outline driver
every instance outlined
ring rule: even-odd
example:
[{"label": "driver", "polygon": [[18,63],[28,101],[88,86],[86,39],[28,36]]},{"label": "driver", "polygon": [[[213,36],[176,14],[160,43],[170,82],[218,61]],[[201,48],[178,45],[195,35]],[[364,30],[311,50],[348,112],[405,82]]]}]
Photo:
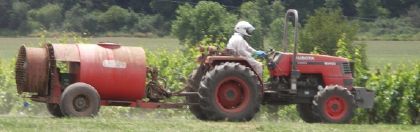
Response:
[{"label": "driver", "polygon": [[240,21],[235,25],[234,30],[235,32],[228,41],[227,48],[228,49],[234,52],[234,54],[240,56],[245,57],[248,62],[259,76],[262,77],[263,71],[262,63],[259,62],[252,57],[252,55],[255,55],[262,58],[266,57],[268,55],[263,51],[258,51],[251,47],[244,38],[246,36],[250,37],[253,30],[254,32],[255,28],[248,22],[244,21]]}]

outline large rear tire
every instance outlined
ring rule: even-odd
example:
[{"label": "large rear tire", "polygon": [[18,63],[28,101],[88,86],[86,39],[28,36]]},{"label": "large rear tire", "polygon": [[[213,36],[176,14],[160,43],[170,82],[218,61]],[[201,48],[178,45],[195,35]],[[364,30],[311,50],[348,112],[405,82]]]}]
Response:
[{"label": "large rear tire", "polygon": [[225,63],[220,65],[215,66],[215,68],[211,70],[203,77],[199,87],[200,101],[200,105],[201,109],[205,110],[205,113],[208,119],[216,121],[220,120],[237,121],[250,121],[259,110],[262,97],[262,93],[259,87],[258,78],[250,68],[245,66],[238,63]]},{"label": "large rear tire", "polygon": [[339,86],[329,86],[324,89],[320,91],[319,92],[315,97],[315,104],[319,113],[319,115],[322,121],[326,123],[349,123],[353,117],[356,106],[354,99],[351,93],[346,88]]},{"label": "large rear tire", "polygon": [[[191,73],[187,81],[186,91],[189,92],[198,92],[199,85],[201,80],[205,73],[205,66],[203,65],[201,65]],[[195,115],[195,117],[201,120],[208,120],[208,118],[205,113],[206,113],[205,110],[201,109],[200,105],[190,105],[189,108],[190,112]],[[193,103],[198,104],[199,102],[199,96],[193,95],[189,95],[191,96],[186,96],[186,101],[189,103]]]},{"label": "large rear tire", "polygon": [[46,104],[46,105],[49,112],[49,113],[55,117],[63,117],[64,115],[61,111],[59,104],[49,103]]},{"label": "large rear tire", "polygon": [[298,104],[297,103],[296,108],[302,120],[308,123],[316,123],[321,122],[321,120],[316,111],[316,110],[315,106],[311,103],[306,103],[304,104]]},{"label": "large rear tire", "polygon": [[64,91],[61,97],[60,106],[60,108],[62,112],[65,116],[76,117],[91,117],[96,116],[99,110],[100,106],[100,97],[98,93],[95,88],[94,89],[91,85],[84,83],[75,83],[70,85],[64,90]]}]

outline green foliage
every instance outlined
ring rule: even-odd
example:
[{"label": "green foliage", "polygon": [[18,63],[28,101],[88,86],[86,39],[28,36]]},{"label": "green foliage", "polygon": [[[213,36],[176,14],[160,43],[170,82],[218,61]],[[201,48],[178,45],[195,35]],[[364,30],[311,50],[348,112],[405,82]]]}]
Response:
[{"label": "green foliage", "polygon": [[381,0],[359,0],[356,4],[357,9],[360,17],[369,18],[375,18],[383,16],[387,16],[389,14],[387,10],[381,6],[380,1]]},{"label": "green foliage", "polygon": [[30,18],[36,22],[40,23],[42,26],[43,27],[47,29],[53,28],[57,28],[62,25],[61,24],[63,17],[61,13],[62,12],[62,8],[59,5],[55,4],[48,4],[38,9],[34,9],[30,10],[28,14],[29,14]]},{"label": "green foliage", "polygon": [[14,82],[13,74],[13,70],[9,68],[10,64],[6,63],[1,60],[0,61],[0,114],[5,114],[9,113],[12,109],[13,108],[13,104],[8,102],[14,101],[19,98],[15,95],[17,94],[16,91],[13,90],[16,90],[11,88],[15,87]]},{"label": "green foliage", "polygon": [[180,90],[185,87],[184,86],[184,81],[182,80],[186,80],[188,76],[192,71],[198,65],[195,61],[199,54],[197,50],[193,48],[189,48],[191,49],[186,49],[183,51],[168,52],[167,50],[160,50],[151,52],[146,52],[148,66],[154,67],[158,68],[159,72],[159,76],[164,78],[167,82],[168,86],[167,87],[172,91],[176,91]]},{"label": "green foliage", "polygon": [[164,20],[164,17],[158,14],[156,15],[151,15],[139,14],[138,21],[139,22],[135,24],[135,30],[133,31],[137,31],[145,33],[154,33],[159,36],[161,36],[161,37],[166,35],[169,33],[170,25],[169,21]]},{"label": "green foliage", "polygon": [[299,11],[299,19],[300,23],[305,24],[309,16],[313,15],[314,11],[318,9],[323,7],[325,2],[324,0],[320,1],[316,1],[300,0],[282,0],[285,2],[283,2],[285,6],[286,7],[291,9],[295,9]]},{"label": "green foliage", "polygon": [[217,37],[222,36],[226,36],[232,32],[235,21],[236,16],[231,14],[227,12],[225,8],[219,4],[215,2],[201,1],[194,7],[188,4],[180,6],[177,10],[177,15],[176,20],[173,21],[172,26],[172,34],[178,38],[182,44],[192,46],[197,45],[197,41],[198,42],[203,39],[205,35],[211,35]]},{"label": "green foliage", "polygon": [[420,28],[420,22],[417,20],[420,20],[420,8],[417,6],[411,6],[409,10],[407,11],[407,15],[410,20],[410,21],[412,24],[413,25],[418,28]]},{"label": "green foliage", "polygon": [[21,2],[14,2],[12,6],[12,11],[10,15],[10,21],[14,21],[14,22],[9,24],[10,28],[15,29],[19,30],[17,31],[23,34],[29,33],[31,30],[31,28],[29,24],[28,23],[27,18],[27,14],[29,6],[27,3]]},{"label": "green foliage", "polygon": [[[272,22],[271,22],[272,24],[275,20],[276,19],[283,18],[286,10],[283,4],[280,0],[277,0],[273,1],[273,2],[271,6],[271,18]],[[271,30],[271,27],[270,28]]]},{"label": "green foliage", "polygon": [[379,70],[375,73],[371,73],[366,87],[373,89],[376,93],[374,108],[369,110],[364,111],[360,111],[355,120],[358,122],[362,122],[377,123],[381,122],[386,123],[414,124],[418,124],[420,120],[420,116],[418,113],[420,110],[420,99],[418,95],[419,91],[419,79],[420,65],[416,64],[413,68],[407,68],[403,65],[393,72],[388,65],[385,69],[386,70],[380,71]]},{"label": "green foliage", "polygon": [[270,25],[270,29],[269,32],[270,32],[268,36],[269,47],[278,50],[282,47],[282,43],[283,33],[284,19],[280,17],[275,19],[274,20]]},{"label": "green foliage", "polygon": [[[242,19],[243,18],[248,18],[252,17],[248,15],[252,15],[246,13],[247,11],[245,10],[256,10],[258,13],[254,15],[258,15],[261,17],[259,17],[261,24],[261,26],[262,34],[265,35],[267,34],[267,26],[271,23],[273,18],[272,13],[273,13],[272,10],[273,6],[269,4],[271,3],[270,2],[266,0],[255,0],[254,4],[256,5],[253,7],[242,9],[240,9]],[[278,6],[275,8],[281,8],[281,3],[277,2],[275,6]],[[276,9],[279,10],[281,9]],[[254,16],[253,14],[252,16]]]},{"label": "green foliage", "polygon": [[[111,35],[124,36],[138,36],[142,37],[155,36],[166,36],[171,32],[172,24],[177,15],[176,10],[185,4],[197,5],[203,0],[195,1],[178,1],[176,2],[164,0],[155,1],[151,0],[143,1],[133,0],[117,1],[113,0],[109,1],[83,1],[79,0],[67,1],[29,0],[24,1],[20,0],[0,0],[0,32],[0,36],[9,36],[32,35],[45,30],[58,32],[64,29],[68,32],[76,32],[88,36],[107,36]],[[251,21],[257,25],[259,31],[255,34],[262,34],[263,38],[257,35],[252,40],[256,47],[262,47],[263,43],[262,39],[270,34],[270,26],[277,17],[284,13],[285,7],[298,9],[301,23],[304,27],[308,17],[314,14],[315,10],[321,8],[336,9],[340,9],[344,16],[374,22],[376,18],[382,18],[388,16],[397,19],[402,19],[406,16],[411,17],[410,22],[418,27],[416,13],[416,7],[420,6],[420,1],[404,0],[322,0],[318,1],[296,0],[273,0],[233,1],[229,0],[227,1],[213,1],[223,7],[232,14],[237,15],[241,15],[243,19]],[[403,40],[419,40],[420,33],[415,34],[391,35],[362,34],[360,39]],[[240,7],[250,7],[249,2],[253,5],[250,11],[241,11]],[[228,29],[234,25],[233,19],[231,23],[223,25]],[[208,17],[199,21],[207,21]],[[202,38],[195,38],[196,42]],[[208,35],[216,35],[214,34],[205,34]]]},{"label": "green foliage", "polygon": [[341,9],[340,5],[340,1],[336,0],[325,0],[325,3],[324,4],[326,8],[333,9]]},{"label": "green foliage", "polygon": [[420,117],[418,113],[420,110],[420,98],[418,97],[419,85],[418,73],[420,73],[419,64],[417,64],[412,68],[408,68],[404,65],[400,65],[399,68],[394,71],[393,72],[389,66],[386,67],[384,71],[376,71],[376,73],[368,73],[366,64],[363,48],[365,47],[356,45],[350,45],[344,33],[337,43],[337,48],[336,55],[349,58],[355,63],[354,67],[355,79],[354,85],[359,86],[364,86],[376,92],[375,104],[373,109],[365,110],[359,110],[354,122],[365,123],[377,123],[381,122],[386,123],[413,124],[418,124]]},{"label": "green foliage", "polygon": [[281,2],[282,1],[276,0],[272,3],[271,8],[272,6],[271,13],[272,11],[271,17],[272,21],[271,22],[268,26],[267,35],[267,37],[269,48],[278,49],[281,47],[283,34],[284,19],[283,19],[285,11],[285,8]]},{"label": "green foliage", "polygon": [[99,15],[99,13],[88,13],[88,11],[80,6],[81,5],[77,5],[70,9],[71,10],[66,11],[65,15],[64,28],[70,31],[72,31],[84,33],[90,33],[98,31],[99,24],[96,15]]},{"label": "green foliage", "polygon": [[336,55],[342,57],[350,59],[354,64],[354,70],[355,80],[354,85],[357,86],[365,86],[366,80],[368,79],[367,75],[368,69],[367,62],[367,58],[365,50],[365,44],[354,44],[350,43],[353,42],[347,38],[346,39],[346,34],[342,34],[340,38],[337,43],[337,46]]},{"label": "green foliage", "polygon": [[358,39],[364,40],[367,39],[374,40],[378,39],[383,40],[413,40],[420,39],[414,35],[420,31],[420,29],[419,28],[415,28],[410,21],[412,19],[410,18],[403,17],[398,19],[394,18],[379,18],[372,22],[365,22],[361,21],[359,22],[360,28],[359,34],[358,35]]},{"label": "green foliage", "polygon": [[223,49],[227,46],[226,42],[228,41],[226,37],[220,36],[217,37],[209,35],[205,35],[205,37],[200,41],[197,43],[201,46],[214,46],[220,49]]},{"label": "green foliage", "polygon": [[344,20],[341,16],[341,12],[338,10],[330,10],[323,8],[317,10],[313,16],[309,17],[306,25],[301,33],[300,42],[301,42],[300,46],[301,52],[305,52],[308,53],[314,50],[315,47],[318,47],[324,53],[331,55],[335,55],[337,48],[337,43],[339,39],[341,34],[346,34],[346,39],[353,40],[357,30],[358,25],[354,23],[350,23]]},{"label": "green foliage", "polygon": [[127,10],[118,6],[111,6],[108,10],[99,16],[98,21],[101,25],[103,29],[103,30],[107,30],[116,31],[120,30],[123,28],[125,28],[125,30],[130,29],[137,21],[137,17],[135,13],[132,13],[132,11]]}]

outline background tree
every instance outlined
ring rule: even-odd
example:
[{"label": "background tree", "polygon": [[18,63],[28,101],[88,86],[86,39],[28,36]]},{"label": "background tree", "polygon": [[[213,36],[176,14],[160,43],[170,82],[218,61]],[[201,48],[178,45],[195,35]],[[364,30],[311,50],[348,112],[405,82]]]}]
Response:
[{"label": "background tree", "polygon": [[355,4],[357,0],[339,0],[341,1],[341,5],[340,3],[342,10],[344,16],[349,16],[353,17],[357,15],[357,10]]},{"label": "background tree", "polygon": [[300,46],[301,52],[306,52],[308,53],[312,51],[316,48],[320,49],[324,54],[335,55],[337,48],[337,43],[339,39],[341,34],[346,34],[346,38],[350,40],[354,40],[358,25],[354,23],[350,23],[344,20],[341,14],[340,10],[327,10],[326,8],[322,8],[317,10],[313,16],[309,17],[307,22],[301,34],[302,34],[300,38],[301,42]]},{"label": "background tree", "polygon": [[341,9],[340,2],[341,1],[335,0],[325,0],[324,6],[327,8],[334,9]]},{"label": "background tree", "polygon": [[8,15],[10,15],[9,28],[13,29],[17,29],[19,33],[24,34],[31,32],[31,28],[27,20],[27,13],[29,9],[29,5],[27,3],[21,2],[14,2],[12,5],[12,12]]},{"label": "background tree", "polygon": [[29,15],[31,19],[37,22],[43,27],[46,29],[55,28],[59,28],[63,19],[61,12],[62,11],[60,6],[56,4],[48,4],[38,9],[33,9],[29,11]]},{"label": "background tree", "polygon": [[269,48],[273,48],[279,51],[282,43],[284,20],[285,7],[283,5],[280,0],[277,0],[273,2],[271,12],[272,12],[271,15],[273,21],[270,23],[268,33],[268,42]]},{"label": "background tree", "polygon": [[[141,0],[109,0],[105,1],[99,0],[54,0],[0,0],[0,35],[25,35],[39,32],[41,28],[55,32],[65,30],[69,32],[84,33],[88,32],[92,35],[99,36],[112,32],[117,32],[128,35],[138,32],[155,36],[168,36],[171,31],[172,21],[176,20],[176,11],[180,5],[189,4],[194,7],[202,0]],[[364,20],[364,22],[377,23],[376,18],[381,17],[388,21],[387,19],[404,19],[411,6],[420,6],[420,1],[416,0],[317,0],[313,1],[301,0],[281,0],[281,4],[287,9],[293,8],[299,10],[300,22],[304,28],[306,21],[309,16],[313,15],[315,10],[322,7],[333,9],[341,8],[343,16],[350,16],[346,18]],[[231,14],[241,15],[243,19],[251,19],[257,23],[259,32],[264,36],[254,38],[267,38],[270,34],[270,26],[276,17],[271,14],[281,12],[273,12],[274,5],[278,0],[210,0],[218,4]],[[128,19],[121,22],[115,22],[105,21],[104,13],[120,10],[125,16],[127,11],[129,12]],[[398,33],[401,35],[384,35],[386,39],[401,40],[411,38],[416,39],[418,35],[412,35],[411,29],[410,32]],[[375,36],[375,33],[363,33],[358,38],[373,38],[369,34]],[[250,7],[257,12],[251,14],[252,11],[240,10],[242,5],[247,5],[242,7]],[[379,27],[372,27],[366,26],[365,31],[375,30]],[[416,33],[420,30],[418,27],[411,27]],[[251,18],[249,14],[256,16]],[[411,12],[411,16],[416,14]],[[115,17],[124,17],[116,15]],[[253,3],[252,7],[249,3]],[[128,24],[123,26],[120,24]],[[75,11],[76,9],[81,11]],[[241,14],[247,14],[246,16]]]},{"label": "background tree", "polygon": [[[77,5],[75,6],[67,11],[66,10],[65,17],[66,18],[65,20],[63,24],[64,24],[64,28],[68,30],[72,30],[76,32],[89,32],[89,29],[88,31],[86,26],[85,28],[84,21],[86,21],[86,17],[87,11],[86,9],[80,7],[80,5]],[[93,33],[93,30],[92,31]]]},{"label": "background tree", "polygon": [[360,17],[369,18],[376,18],[382,16],[387,16],[388,12],[386,9],[381,6],[380,0],[359,0],[356,4],[357,9]]},{"label": "background tree", "polygon": [[420,9],[419,7],[414,5],[415,6],[411,6],[407,13],[408,18],[409,16],[410,21],[415,27],[420,28]]},{"label": "background tree", "polygon": [[311,1],[305,0],[283,0],[285,1],[281,1],[285,4],[286,9],[296,9],[300,12],[299,13],[300,22],[303,23],[306,21],[307,17],[312,15],[313,14],[315,9],[322,7],[324,4],[325,0],[309,0]]},{"label": "background tree", "polygon": [[232,33],[233,27],[236,21],[236,16],[227,12],[225,8],[219,4],[215,2],[201,1],[194,7],[188,4],[180,6],[177,11],[177,16],[172,25],[172,34],[178,38],[182,44],[190,45],[191,46],[196,45],[199,41],[203,39],[206,34],[213,37],[212,39],[217,39],[221,37],[226,37]]},{"label": "background tree", "polygon": [[136,23],[137,19],[137,18],[136,14],[132,13],[132,11],[127,10],[118,6],[111,6],[107,11],[100,15],[99,19],[98,20],[100,25],[104,28],[101,30],[105,30],[108,29],[112,31],[117,31],[122,30],[123,27],[126,31],[126,29],[130,29]]}]

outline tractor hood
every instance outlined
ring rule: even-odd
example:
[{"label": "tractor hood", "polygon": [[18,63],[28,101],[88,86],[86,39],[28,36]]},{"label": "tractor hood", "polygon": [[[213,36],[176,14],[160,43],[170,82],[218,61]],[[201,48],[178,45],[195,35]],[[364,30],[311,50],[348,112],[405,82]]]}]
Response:
[{"label": "tractor hood", "polygon": [[[320,55],[310,54],[300,53],[296,56],[296,60],[299,61],[307,61],[324,62],[348,62],[349,60],[349,59],[341,57],[332,56],[326,55]],[[294,54],[289,54],[292,55]]]}]

